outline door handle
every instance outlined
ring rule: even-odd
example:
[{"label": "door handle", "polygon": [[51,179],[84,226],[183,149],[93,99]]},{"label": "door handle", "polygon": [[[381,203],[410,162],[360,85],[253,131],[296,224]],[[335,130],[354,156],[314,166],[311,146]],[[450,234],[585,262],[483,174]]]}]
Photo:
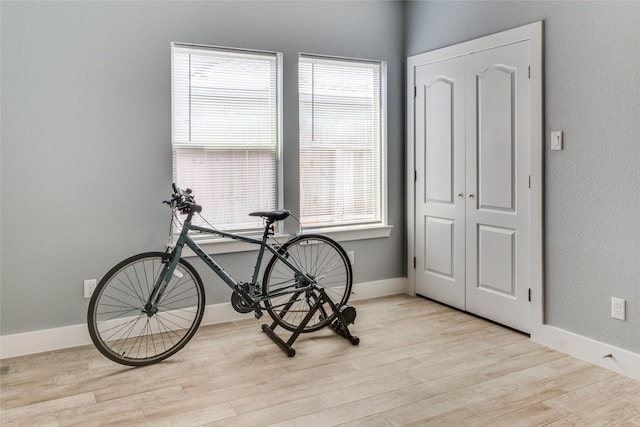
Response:
[{"label": "door handle", "polygon": [[474,198],[474,194],[469,194],[468,197],[470,198]]},{"label": "door handle", "polygon": [[465,195],[462,193],[457,193],[457,197],[462,197]]}]

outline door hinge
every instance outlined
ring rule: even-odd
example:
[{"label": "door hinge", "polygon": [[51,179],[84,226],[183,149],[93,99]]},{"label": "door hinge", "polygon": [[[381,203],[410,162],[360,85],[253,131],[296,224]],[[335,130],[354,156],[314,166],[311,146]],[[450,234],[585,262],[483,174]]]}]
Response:
[{"label": "door hinge", "polygon": [[416,266],[416,257],[413,257],[413,267],[415,270]]},{"label": "door hinge", "polygon": [[528,180],[528,186],[530,190],[531,187],[531,175],[529,175]]},{"label": "door hinge", "polygon": [[417,171],[414,170],[414,182],[418,181],[417,180]]},{"label": "door hinge", "polygon": [[417,97],[417,88],[418,87],[414,86],[414,98]]},{"label": "door hinge", "polygon": [[528,291],[528,301],[531,302],[531,288],[529,288]]},{"label": "door hinge", "polygon": [[531,67],[529,64],[528,69],[528,78],[531,79]]}]

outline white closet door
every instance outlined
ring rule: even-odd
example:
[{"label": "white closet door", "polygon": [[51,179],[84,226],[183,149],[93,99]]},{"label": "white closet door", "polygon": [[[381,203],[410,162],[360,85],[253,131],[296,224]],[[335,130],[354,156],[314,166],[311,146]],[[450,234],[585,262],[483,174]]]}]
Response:
[{"label": "white closet door", "polygon": [[529,40],[468,55],[466,65],[466,138],[466,200],[466,309],[470,312],[525,332],[530,330],[528,292],[530,285],[530,196],[529,185],[530,163],[530,86],[528,74]]},{"label": "white closet door", "polygon": [[416,169],[415,201],[416,265],[416,293],[461,309],[465,309],[465,148],[465,57],[460,57],[415,68],[416,91],[415,96],[415,147]]}]

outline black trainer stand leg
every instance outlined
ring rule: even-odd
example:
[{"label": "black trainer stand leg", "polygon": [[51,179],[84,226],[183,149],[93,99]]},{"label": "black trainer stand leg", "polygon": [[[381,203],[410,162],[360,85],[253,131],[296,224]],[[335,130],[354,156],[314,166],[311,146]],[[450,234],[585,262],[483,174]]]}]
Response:
[{"label": "black trainer stand leg", "polygon": [[332,309],[336,314],[336,318],[330,327],[338,334],[349,340],[352,345],[359,345],[359,338],[351,334],[347,325],[355,323],[356,313],[356,308],[346,305],[337,307],[330,298],[326,296],[322,288],[322,294],[326,297],[327,301]]},{"label": "black trainer stand leg", "polygon": [[[285,352],[289,357],[293,357],[296,353],[292,346],[295,341],[302,332],[307,323],[311,320],[318,309],[318,303],[316,303],[307,314],[286,343],[281,337],[276,334],[274,330],[278,325],[278,323],[274,321],[270,326],[266,324],[262,324],[262,330]],[[287,310],[283,310],[283,317]],[[295,294],[292,298],[296,298]],[[288,309],[286,305],[284,309]],[[290,306],[292,304],[286,304]]]},{"label": "black trainer stand leg", "polygon": [[[331,309],[336,316],[335,321],[331,324],[331,328],[338,334],[349,340],[354,345],[359,345],[359,338],[350,334],[348,329],[348,325],[354,323],[356,312],[355,308],[345,305],[338,308],[332,300],[327,295],[324,289],[320,287],[314,287],[320,293],[310,310],[286,342],[276,334],[275,329],[279,324],[274,321],[271,325],[263,324],[262,329],[289,357],[295,356],[295,350],[292,345],[303,331],[308,322],[312,319],[316,312],[319,310],[326,316],[327,314],[323,307],[324,302],[328,303]],[[282,314],[283,317],[288,310],[298,298],[299,294],[294,294],[289,302],[286,304]]]}]

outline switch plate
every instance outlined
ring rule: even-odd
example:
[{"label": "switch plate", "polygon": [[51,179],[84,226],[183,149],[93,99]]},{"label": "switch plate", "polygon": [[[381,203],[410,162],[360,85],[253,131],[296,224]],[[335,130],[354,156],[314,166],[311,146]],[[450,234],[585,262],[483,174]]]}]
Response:
[{"label": "switch plate", "polygon": [[563,132],[561,131],[552,131],[551,134],[551,150],[562,150],[563,148]]},{"label": "switch plate", "polygon": [[611,300],[611,318],[617,319],[625,321],[626,319],[626,301],[620,298],[612,297]]}]

